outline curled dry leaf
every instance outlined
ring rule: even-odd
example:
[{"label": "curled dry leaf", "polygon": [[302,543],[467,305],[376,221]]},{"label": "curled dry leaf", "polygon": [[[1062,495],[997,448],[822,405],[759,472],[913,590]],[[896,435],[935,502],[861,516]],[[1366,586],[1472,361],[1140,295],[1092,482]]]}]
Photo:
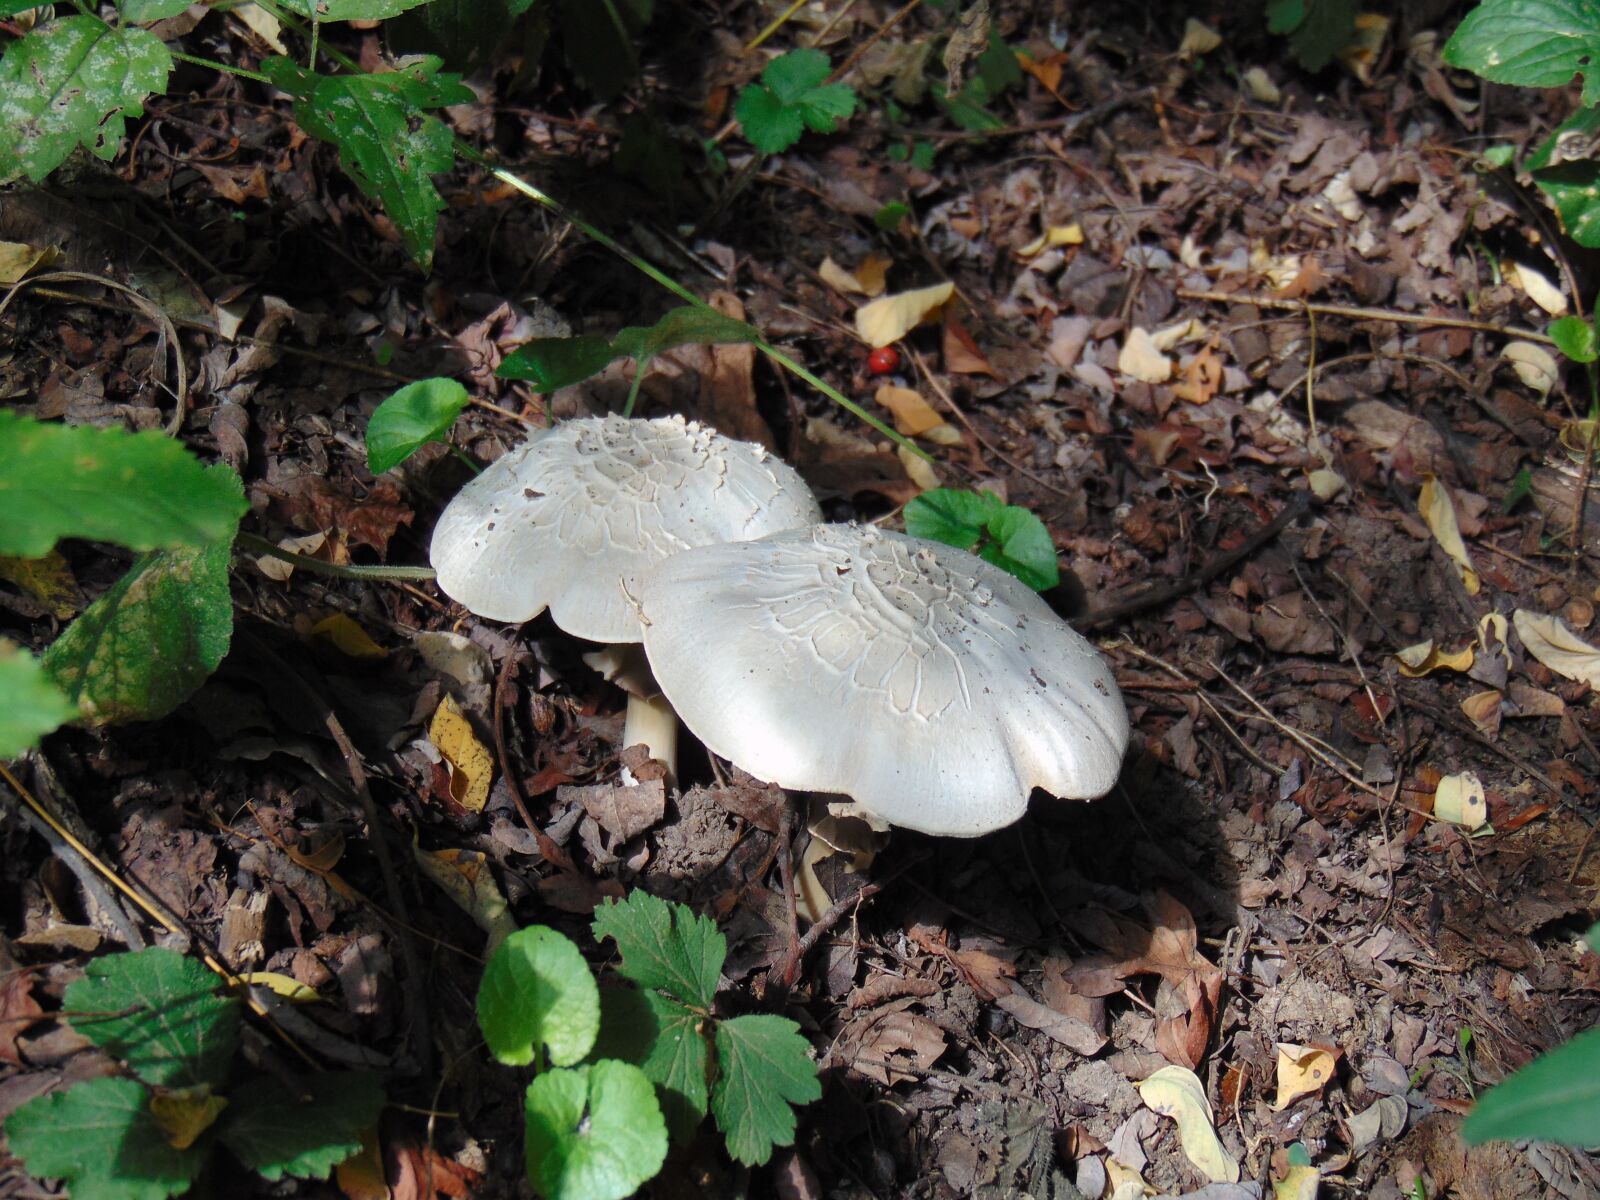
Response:
[{"label": "curled dry leaf", "polygon": [[1278,105],[1282,98],[1281,93],[1263,67],[1256,66],[1250,68],[1243,73],[1242,80],[1247,92],[1254,101],[1268,105]]},{"label": "curled dry leaf", "polygon": [[1476,595],[1480,589],[1478,577],[1473,567],[1459,528],[1454,504],[1447,489],[1433,475],[1427,474],[1419,498],[1419,509],[1430,530],[1441,547],[1456,566],[1466,592],[1470,595]]},{"label": "curled dry leaf", "polygon": [[892,344],[934,313],[950,300],[954,293],[954,283],[945,282],[939,284],[881,297],[859,308],[856,313],[857,332],[868,344],[875,348]]},{"label": "curled dry leaf", "polygon": [[1600,691],[1600,650],[1579,638],[1557,617],[1519,609],[1513,613],[1513,624],[1528,653],[1552,671],[1566,678],[1583,682]]},{"label": "curled dry leaf", "polygon": [[1199,1079],[1192,1070],[1170,1064],[1160,1069],[1138,1085],[1141,1098],[1149,1108],[1176,1121],[1183,1150],[1187,1158],[1214,1183],[1233,1183],[1239,1180],[1239,1164],[1222,1144],[1215,1131],[1212,1112]]},{"label": "curled dry leaf", "polygon": [[1040,236],[1017,251],[1018,256],[1024,258],[1034,258],[1046,250],[1065,246],[1082,244],[1085,239],[1080,225],[1074,222],[1070,224],[1050,226]]},{"label": "curled dry leaf", "polygon": [[1545,273],[1525,263],[1505,263],[1505,277],[1515,286],[1519,286],[1541,309],[1553,317],[1559,317],[1568,311],[1569,307],[1567,296]]},{"label": "curled dry leaf", "polygon": [[1118,357],[1118,368],[1123,374],[1140,381],[1154,384],[1167,382],[1173,375],[1172,361],[1158,349],[1150,333],[1142,327],[1136,326],[1129,331]]},{"label": "curled dry leaf", "polygon": [[473,812],[483,811],[488,799],[492,774],[492,757],[488,750],[477,737],[468,719],[454,699],[446,694],[436,711],[429,727],[429,740],[439,750],[450,770],[449,788],[452,798],[464,808]]},{"label": "curled dry leaf", "polygon": [[1474,772],[1463,772],[1441,777],[1435,793],[1433,809],[1434,815],[1439,820],[1464,827],[1470,831],[1480,829],[1487,822],[1487,807],[1483,784]]},{"label": "curled dry leaf", "polygon": [[1281,1111],[1301,1096],[1318,1092],[1332,1079],[1335,1066],[1342,1053],[1337,1047],[1312,1044],[1277,1043],[1277,1096],[1273,1104],[1274,1111]]},{"label": "curled dry leaf", "polygon": [[825,258],[819,268],[818,274],[829,286],[843,293],[863,295],[870,298],[880,296],[886,285],[886,271],[893,261],[869,253],[853,271],[842,267],[830,258]]},{"label": "curled dry leaf", "polygon": [[898,446],[897,454],[905,470],[907,477],[922,491],[932,490],[941,486],[941,482],[933,466],[928,461],[904,446]]},{"label": "curled dry leaf", "polygon": [[886,384],[879,387],[875,395],[876,403],[892,412],[896,431],[909,436],[918,436],[937,426],[944,424],[944,420],[919,393],[911,389]]},{"label": "curled dry leaf", "polygon": [[1502,351],[1502,355],[1525,385],[1532,389],[1542,397],[1548,394],[1559,378],[1559,367],[1555,358],[1543,347],[1527,341],[1516,341],[1508,344]]},{"label": "curled dry leaf", "polygon": [[1464,672],[1470,669],[1474,661],[1474,652],[1470,646],[1456,652],[1447,652],[1438,647],[1431,638],[1396,651],[1395,655],[1402,675],[1409,678],[1420,678],[1440,669]]}]

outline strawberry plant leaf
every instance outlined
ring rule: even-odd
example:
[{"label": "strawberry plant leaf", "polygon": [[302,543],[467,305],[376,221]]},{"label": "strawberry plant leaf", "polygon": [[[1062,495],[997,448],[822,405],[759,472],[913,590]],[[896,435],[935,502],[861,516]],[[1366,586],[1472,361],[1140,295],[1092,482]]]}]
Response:
[{"label": "strawberry plant leaf", "polygon": [[575,943],[549,927],[531,926],[511,934],[497,947],[482,976],[477,999],[477,1017],[489,1048],[500,1062],[516,1066],[531,1064],[540,1047],[547,1048],[550,1061],[563,1067],[582,1060],[593,1047],[600,1021],[600,1000],[595,980]]},{"label": "strawberry plant leaf", "polygon": [[586,1067],[550,1070],[536,1077],[525,1093],[525,1151],[531,1183],[546,1200],[623,1200],[661,1169],[668,1147],[667,1132],[651,1081],[634,1065],[604,1059]]},{"label": "strawberry plant leaf", "polygon": [[50,681],[38,659],[13,643],[0,639],[0,761],[17,757],[37,744],[40,738],[77,715],[77,709]]},{"label": "strawberry plant leaf", "polygon": [[1536,1139],[1580,1147],[1592,1145],[1600,1122],[1600,1029],[1590,1029],[1540,1056],[1482,1095],[1461,1128],[1461,1136],[1470,1146],[1497,1139]]},{"label": "strawberry plant leaf", "polygon": [[608,901],[596,910],[593,925],[595,939],[613,938],[622,959],[617,971],[642,987],[666,991],[688,1006],[710,1010],[727,950],[726,939],[710,919],[697,915],[684,904],[670,904],[637,888],[622,901]]},{"label": "strawberry plant leaf", "polygon": [[236,474],[206,468],[179,443],[157,432],[127,433],[120,429],[45,423],[0,408],[0,550],[0,554],[32,558],[46,555],[61,537],[76,537],[112,542],[140,551],[181,545],[200,546],[231,537],[248,505]]},{"label": "strawberry plant leaf", "polygon": [[573,337],[553,337],[532,339],[506,356],[496,371],[496,377],[529,381],[537,392],[546,393],[583,381],[606,367],[620,352],[613,349],[610,339],[597,334],[586,334]]},{"label": "strawberry plant leaf", "polygon": [[171,55],[155,35],[141,28],[111,27],[95,16],[77,14],[46,22],[9,44],[0,63],[0,183],[24,176],[38,183],[80,145],[108,161],[116,154],[124,134],[126,118],[141,116],[146,95],[165,90],[172,65]]},{"label": "strawberry plant leaf", "polygon": [[760,81],[742,88],[735,106],[735,115],[747,139],[763,154],[780,153],[796,143],[806,128],[823,133],[832,132],[856,110],[856,94],[848,84],[824,82],[832,69],[826,53],[812,48],[793,50],[772,60],[765,68]]},{"label": "strawberry plant leaf", "polygon": [[237,1044],[240,1015],[238,1000],[218,994],[219,979],[202,964],[172,950],[156,947],[92,960],[65,992],[64,1009],[74,1030],[122,1061],[147,1084],[176,1087],[222,1085]]},{"label": "strawberry plant leaf", "polygon": [[453,139],[449,128],[425,109],[469,102],[476,98],[455,73],[439,73],[440,59],[431,56],[402,70],[384,73],[323,76],[304,70],[287,58],[271,57],[262,64],[262,71],[282,90],[294,96],[296,120],[307,133],[337,145],[341,165],[366,195],[380,202],[399,231],[409,253],[425,272],[430,269],[438,213],[445,205],[431,178],[450,169],[454,162]]},{"label": "strawberry plant leaf", "polygon": [[756,1014],[720,1021],[715,1034],[719,1073],[711,1098],[712,1111],[733,1158],[749,1166],[767,1162],[775,1145],[792,1145],[797,1123],[792,1106],[807,1104],[821,1098],[821,1087],[808,1046],[796,1022],[776,1015]]},{"label": "strawberry plant leaf", "polygon": [[[232,535],[208,545],[152,552],[138,560],[114,586],[86,609],[46,651],[42,661],[51,678],[76,705],[81,719],[92,725],[131,720],[152,720],[167,714],[186,700],[219,665],[231,642],[233,615],[228,579]],[[210,470],[224,474],[240,489],[238,477],[220,465]]]},{"label": "strawberry plant leaf", "polygon": [[297,1095],[276,1079],[266,1078],[248,1088],[235,1091],[219,1129],[219,1138],[243,1165],[272,1181],[286,1176],[325,1179],[334,1167],[360,1151],[364,1133],[375,1126],[386,1100],[381,1077],[369,1072],[329,1072],[297,1080]]},{"label": "strawberry plant leaf", "polygon": [[710,1045],[706,1031],[708,1018],[657,992],[624,985],[601,988],[601,1033],[594,1051],[595,1058],[614,1058],[637,1065],[657,1087],[658,1099],[672,1140],[681,1145],[690,1141],[708,1109]]},{"label": "strawberry plant leaf", "polygon": [[470,399],[465,387],[455,380],[442,377],[431,377],[406,385],[381,402],[368,421],[366,439],[369,470],[375,475],[397,466],[427,443],[446,440],[450,429]]},{"label": "strawberry plant leaf", "polygon": [[1600,3],[1595,0],[1486,0],[1464,18],[1441,52],[1446,62],[1498,83],[1547,88],[1562,87],[1581,71],[1584,81],[1582,100],[1587,107],[1600,102]]},{"label": "strawberry plant leaf", "polygon": [[148,1108],[149,1091],[134,1079],[102,1077],[26,1102],[5,1120],[4,1128],[10,1150],[33,1176],[65,1180],[73,1200],[161,1200],[186,1190],[199,1173],[210,1146],[206,1138],[183,1150],[174,1148]]}]

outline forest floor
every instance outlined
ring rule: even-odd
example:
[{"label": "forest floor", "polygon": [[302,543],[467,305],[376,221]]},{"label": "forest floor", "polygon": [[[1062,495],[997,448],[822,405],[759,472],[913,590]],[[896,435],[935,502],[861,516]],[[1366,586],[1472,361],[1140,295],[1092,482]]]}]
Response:
[{"label": "forest floor", "polygon": [[[1411,4],[1367,60],[1304,72],[1251,10],[1213,22],[1221,44],[1185,58],[1185,21],[1223,6],[999,3],[994,26],[1031,64],[991,105],[1001,128],[971,135],[913,93],[888,103],[954,18],[925,4],[866,49],[848,78],[868,99],[844,129],[758,163],[734,136],[726,176],[693,165],[641,184],[612,161],[631,98],[597,106],[552,69],[509,92],[515,61],[472,80],[484,102],[450,111],[453,124],[695,289],[747,318],[865,406],[885,381],[916,392],[955,433],[927,443],[939,483],[991,489],[1042,517],[1082,593],[1051,596],[1113,663],[1135,730],[1121,784],[1090,804],[1037,796],[1021,824],[972,841],[897,833],[858,874],[827,858],[817,873],[835,901],[875,884],[809,953],[786,996],[766,983],[791,946],[778,854],[783,797],[691,751],[680,791],[620,781],[621,696],[546,617],[517,628],[471,617],[428,584],[359,583],[238,559],[234,650],[193,700],[161,723],[52,735],[26,777],[77,809],[104,858],[155,893],[234,970],[275,970],[315,989],[319,1054],[381,1056],[398,1079],[381,1137],[393,1197],[516,1194],[521,1077],[488,1061],[472,1013],[484,936],[415,855],[461,850],[490,873],[520,921],[561,927],[603,961],[587,927],[597,901],[638,886],[715,916],[729,939],[726,1004],[793,1016],[815,1049],[826,1089],[771,1166],[738,1169],[710,1133],[672,1157],[650,1196],[1267,1196],[1295,1159],[1315,1166],[1324,1196],[1514,1198],[1600,1196],[1596,1162],[1550,1146],[1464,1148],[1455,1131],[1477,1092],[1596,1020],[1600,961],[1579,939],[1597,914],[1600,723],[1589,686],[1545,666],[1522,632],[1550,617],[1595,640],[1600,507],[1579,504],[1586,380],[1541,339],[1555,294],[1594,295],[1594,259],[1561,238],[1534,192],[1474,166],[1487,144],[1537,145],[1574,98],[1486,87],[1439,64],[1455,11]],[[467,168],[440,180],[448,201],[431,277],[417,273],[390,226],[264,88],[198,73],[152,103],[118,163],[3,196],[0,238],[62,247],[65,268],[128,283],[177,320],[192,377],[182,437],[247,480],[250,531],[332,562],[426,563],[432,524],[468,472],[440,445],[373,479],[362,435],[374,406],[406,379],[454,374],[474,392],[454,441],[488,462],[541,423],[619,404],[625,371],[544,398],[493,376],[502,357],[533,336],[649,323],[668,296],[542,209]],[[101,1066],[51,1014],[90,954],[154,932],[100,910],[6,801],[0,812],[0,1112]],[[658,360],[643,386],[643,413],[679,412],[770,446],[811,482],[831,520],[889,518],[922,487],[889,442],[744,347],[695,348]],[[156,429],[172,416],[158,327],[118,291],[82,280],[20,290],[3,313],[5,402],[42,416]],[[703,138],[766,58],[743,50],[775,6],[676,5],[635,89]],[[893,292],[951,279],[959,301],[908,338],[895,376],[870,377],[842,273],[872,289],[875,256]],[[1211,1183],[1136,1085],[1169,1063],[1194,1069],[1243,1183]],[[457,697],[495,761],[486,808],[461,807],[426,732],[444,694]],[[771,47],[822,44],[837,64],[868,43],[894,6],[827,2],[805,8]],[[0,621],[37,649],[60,622],[20,588],[0,583]],[[83,545],[70,558],[85,597],[106,586],[126,560]],[[1481,810],[1435,807],[1464,773],[1481,783]],[[245,64],[258,50],[218,17],[217,51]],[[329,31],[368,63],[382,56],[376,33]],[[0,1197],[50,1192],[0,1164]],[[386,882],[373,839],[384,839],[398,875]],[[373,829],[354,798],[365,785],[378,806]]]}]

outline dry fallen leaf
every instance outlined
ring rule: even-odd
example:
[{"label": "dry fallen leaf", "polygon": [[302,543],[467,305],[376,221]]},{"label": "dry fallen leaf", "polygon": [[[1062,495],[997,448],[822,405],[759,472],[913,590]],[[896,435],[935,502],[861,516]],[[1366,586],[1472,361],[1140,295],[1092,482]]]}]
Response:
[{"label": "dry fallen leaf", "polygon": [[1542,397],[1549,393],[1559,379],[1559,367],[1555,358],[1543,347],[1527,341],[1514,341],[1504,347],[1502,354],[1525,385],[1534,390]]},{"label": "dry fallen leaf", "polygon": [[1390,19],[1377,13],[1358,13],[1355,18],[1352,35],[1349,41],[1337,54],[1338,60],[1345,66],[1364,84],[1371,84],[1371,68],[1382,52],[1390,25]]},{"label": "dry fallen leaf", "polygon": [[1277,1096],[1273,1104],[1274,1111],[1282,1111],[1299,1097],[1319,1091],[1332,1079],[1335,1065],[1342,1052],[1336,1047],[1279,1042],[1277,1046],[1276,1076],[1277,1080]]},{"label": "dry fallen leaf", "polygon": [[43,557],[35,558],[0,557],[0,577],[20,587],[27,595],[59,620],[65,620],[76,614],[83,605],[80,590],[70,567],[58,550],[52,550]]},{"label": "dry fallen leaf", "polygon": [[1463,772],[1445,776],[1439,780],[1434,797],[1433,814],[1439,820],[1473,830],[1481,828],[1487,820],[1487,807],[1483,785],[1474,772]]},{"label": "dry fallen leaf", "polygon": [[819,275],[828,285],[843,293],[861,294],[870,298],[882,295],[886,284],[886,270],[893,263],[890,259],[868,254],[853,271],[841,267],[830,258],[825,258],[819,269]]},{"label": "dry fallen leaf", "polygon": [[1527,263],[1508,262],[1504,263],[1506,279],[1515,286],[1520,286],[1535,303],[1552,317],[1559,317],[1568,311],[1569,305],[1566,295],[1545,273]]},{"label": "dry fallen leaf", "polygon": [[483,852],[467,849],[450,849],[430,851],[414,845],[414,856],[422,872],[440,886],[449,896],[488,935],[483,956],[489,957],[502,940],[518,928],[518,922],[510,911],[508,901],[494,878],[487,856]]},{"label": "dry fallen leaf", "polygon": [[1296,1165],[1288,1168],[1284,1178],[1273,1183],[1273,1200],[1317,1200],[1320,1181],[1320,1171],[1315,1165]]},{"label": "dry fallen leaf", "polygon": [[1250,68],[1243,73],[1242,80],[1248,93],[1255,102],[1270,105],[1277,105],[1282,101],[1281,93],[1264,69],[1258,66]]},{"label": "dry fallen leaf", "polygon": [[1129,330],[1123,346],[1119,353],[1117,367],[1122,373],[1134,379],[1152,384],[1167,382],[1173,375],[1173,364],[1156,346],[1149,331],[1138,325]]},{"label": "dry fallen leaf", "polygon": [[1476,693],[1461,701],[1460,706],[1461,710],[1473,723],[1481,733],[1494,738],[1499,732],[1504,706],[1502,694],[1496,690],[1491,689]]},{"label": "dry fallen leaf", "polygon": [[866,342],[875,348],[889,345],[898,340],[950,300],[954,293],[954,283],[945,282],[939,284],[881,297],[859,308],[856,313],[857,331]]},{"label": "dry fallen leaf", "polygon": [[488,799],[493,768],[491,754],[478,739],[467,718],[453,698],[445,694],[429,726],[429,740],[439,750],[450,770],[450,796],[465,809],[475,812],[483,811]]},{"label": "dry fallen leaf", "polygon": [[1070,224],[1049,226],[1040,236],[1017,251],[1018,256],[1024,258],[1034,258],[1048,249],[1071,245],[1081,245],[1085,240],[1081,226],[1075,222]]},{"label": "dry fallen leaf", "polygon": [[1400,673],[1407,678],[1419,678],[1441,669],[1465,672],[1473,666],[1474,652],[1470,646],[1456,652],[1446,652],[1436,646],[1431,638],[1396,652]]},{"label": "dry fallen leaf", "polygon": [[148,1102],[150,1116],[166,1136],[167,1143],[173,1150],[186,1151],[216,1121],[228,1104],[228,1098],[212,1093],[209,1085],[202,1084],[185,1088],[161,1090],[151,1095]]},{"label": "dry fallen leaf", "polygon": [[1221,386],[1223,378],[1223,364],[1211,345],[1206,345],[1183,366],[1183,380],[1174,386],[1173,391],[1178,398],[1197,405],[1208,403],[1217,393]]},{"label": "dry fallen leaf", "polygon": [[1600,650],[1579,638],[1557,617],[1519,609],[1513,613],[1512,621],[1518,635],[1529,654],[1546,667],[1563,677],[1583,682],[1600,692]]},{"label": "dry fallen leaf", "polygon": [[36,267],[50,265],[58,260],[62,252],[55,246],[39,247],[24,243],[0,242],[0,285],[11,285],[19,282]]},{"label": "dry fallen leaf", "polygon": [[[291,553],[312,556],[327,542],[327,532],[316,532],[304,536],[282,538],[278,543],[279,548]],[[255,560],[257,567],[263,575],[277,582],[286,582],[296,569],[294,564],[264,554]]]},{"label": "dry fallen leaf", "polygon": [[346,657],[360,660],[375,661],[387,658],[388,651],[376,643],[361,625],[345,613],[336,613],[316,623],[309,631],[309,638],[324,640]]},{"label": "dry fallen leaf", "polygon": [[1460,532],[1454,505],[1447,489],[1432,474],[1424,476],[1424,481],[1419,498],[1419,509],[1431,532],[1449,557],[1456,565],[1464,587],[1468,595],[1476,595],[1481,587]]},{"label": "dry fallen leaf", "polygon": [[1138,1085],[1141,1098],[1149,1108],[1176,1121],[1184,1154],[1214,1183],[1233,1183],[1239,1180],[1239,1164],[1222,1144],[1215,1131],[1211,1109],[1200,1081],[1192,1070],[1170,1064],[1158,1070]]},{"label": "dry fallen leaf", "polygon": [[897,446],[896,451],[908,478],[922,491],[934,490],[942,485],[931,463],[905,446]]},{"label": "dry fallen leaf", "polygon": [[892,413],[896,430],[908,436],[918,436],[937,426],[945,424],[944,420],[915,390],[886,384],[879,387],[875,395],[876,402]]},{"label": "dry fallen leaf", "polygon": [[1186,22],[1184,33],[1178,49],[1179,59],[1192,59],[1211,52],[1221,46],[1223,38],[1213,30],[1191,16]]}]

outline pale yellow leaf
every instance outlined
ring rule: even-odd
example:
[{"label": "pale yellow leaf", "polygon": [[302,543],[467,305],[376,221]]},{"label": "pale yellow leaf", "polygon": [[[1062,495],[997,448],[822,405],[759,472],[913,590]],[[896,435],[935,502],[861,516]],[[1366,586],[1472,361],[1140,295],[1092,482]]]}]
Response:
[{"label": "pale yellow leaf", "polygon": [[1181,1066],[1169,1065],[1158,1070],[1137,1086],[1143,1102],[1154,1111],[1175,1120],[1178,1126],[1180,1141],[1186,1157],[1214,1183],[1233,1183],[1239,1180],[1239,1164],[1221,1143],[1214,1128],[1212,1113],[1201,1082],[1194,1072]]},{"label": "pale yellow leaf", "polygon": [[1320,1182],[1319,1169],[1313,1165],[1289,1166],[1283,1179],[1273,1182],[1273,1200],[1316,1200]]},{"label": "pale yellow leaf", "polygon": [[1178,49],[1178,56],[1183,59],[1192,59],[1211,52],[1222,44],[1222,36],[1191,16],[1186,22],[1184,33]]},{"label": "pale yellow leaf", "polygon": [[[310,556],[320,549],[327,540],[327,532],[318,532],[300,537],[286,537],[278,542],[279,548],[292,553]],[[294,564],[264,554],[255,560],[258,570],[269,578],[279,582],[286,582],[296,569]]]},{"label": "pale yellow leaf", "polygon": [[362,660],[381,660],[387,657],[388,651],[376,643],[361,625],[344,613],[336,613],[315,624],[310,631],[310,637],[324,639],[346,657]]},{"label": "pale yellow leaf", "polygon": [[277,18],[255,3],[246,3],[232,10],[232,15],[239,19],[269,46],[280,55],[290,54],[283,41],[281,35],[282,28]]},{"label": "pale yellow leaf", "polygon": [[175,1150],[187,1150],[213,1124],[228,1105],[228,1098],[212,1093],[209,1085],[201,1084],[193,1087],[155,1091],[149,1097],[149,1112],[166,1137],[168,1144]]},{"label": "pale yellow leaf", "polygon": [[931,463],[905,446],[897,446],[897,454],[909,478],[919,489],[924,491],[936,489],[941,486],[939,478]]},{"label": "pale yellow leaf", "polygon": [[1542,397],[1548,394],[1559,378],[1559,367],[1553,355],[1543,347],[1527,341],[1515,341],[1506,345],[1502,351],[1502,355],[1525,385],[1532,389]]},{"label": "pale yellow leaf", "polygon": [[1446,652],[1439,648],[1431,638],[1396,652],[1400,673],[1406,677],[1419,678],[1441,669],[1465,672],[1473,666],[1474,652],[1470,646],[1456,652]]},{"label": "pale yellow leaf", "polygon": [[1141,1200],[1145,1197],[1155,1195],[1155,1189],[1151,1188],[1138,1171],[1109,1156],[1104,1164],[1109,1186],[1106,1200]]},{"label": "pale yellow leaf", "polygon": [[1277,1096],[1273,1104],[1274,1111],[1281,1111],[1299,1097],[1320,1091],[1332,1078],[1340,1051],[1325,1046],[1278,1043],[1276,1067]]},{"label": "pale yellow leaf", "polygon": [[1142,327],[1135,326],[1129,331],[1118,357],[1118,369],[1124,374],[1141,381],[1154,384],[1168,381],[1173,375],[1173,362],[1158,350],[1149,332]]},{"label": "pale yellow leaf", "polygon": [[898,340],[950,300],[954,293],[954,283],[946,282],[939,284],[881,297],[859,308],[856,313],[856,328],[862,339],[875,348],[889,345]]},{"label": "pale yellow leaf", "polygon": [[1307,477],[1311,491],[1319,500],[1325,503],[1335,498],[1347,487],[1347,482],[1340,473],[1325,467],[1311,471]]},{"label": "pale yellow leaf", "polygon": [[0,241],[0,285],[11,285],[20,281],[37,267],[53,264],[60,256],[60,249],[53,246],[39,247],[23,243]]},{"label": "pale yellow leaf", "polygon": [[464,808],[473,812],[482,811],[487,802],[493,770],[491,754],[477,737],[465,715],[452,697],[445,694],[430,723],[429,740],[440,752],[450,770],[450,791],[452,798]]},{"label": "pale yellow leaf", "polygon": [[1203,341],[1208,335],[1205,327],[1198,319],[1189,318],[1154,331],[1149,335],[1152,346],[1158,351],[1166,354],[1185,342]]},{"label": "pale yellow leaf", "polygon": [[1519,609],[1513,613],[1512,621],[1517,633],[1528,653],[1552,671],[1566,678],[1583,682],[1600,692],[1600,650],[1579,638],[1557,617]]},{"label": "pale yellow leaf", "polygon": [[1447,555],[1456,565],[1464,587],[1469,595],[1476,595],[1480,589],[1480,584],[1460,532],[1453,502],[1447,489],[1431,474],[1426,474],[1419,498],[1419,509],[1430,530]]},{"label": "pale yellow leaf", "polygon": [[1483,826],[1487,819],[1486,799],[1483,785],[1474,772],[1463,772],[1445,776],[1439,780],[1434,797],[1433,814],[1436,819],[1475,830]]},{"label": "pale yellow leaf", "polygon": [[421,870],[447,893],[453,902],[471,917],[487,936],[484,956],[488,957],[508,935],[519,927],[510,911],[508,901],[495,879],[486,855],[478,851],[466,849],[425,850],[414,844],[414,856]]},{"label": "pale yellow leaf", "polygon": [[1569,308],[1568,298],[1546,273],[1528,264],[1509,262],[1505,264],[1505,276],[1515,286],[1520,286],[1535,303],[1552,317],[1562,316]]},{"label": "pale yellow leaf", "polygon": [[921,435],[924,440],[942,446],[958,446],[964,444],[964,440],[959,430],[949,423],[942,423],[928,429]]},{"label": "pale yellow leaf", "polygon": [[1243,73],[1242,80],[1249,95],[1256,102],[1268,105],[1278,105],[1281,101],[1281,93],[1263,68],[1256,66],[1248,69]]},{"label": "pale yellow leaf", "polygon": [[1046,250],[1068,245],[1081,245],[1084,241],[1084,235],[1080,225],[1076,223],[1065,225],[1049,226],[1043,234],[1017,251],[1018,255],[1024,258],[1034,258]]},{"label": "pale yellow leaf", "polygon": [[263,987],[283,998],[295,1003],[307,1003],[321,999],[319,993],[314,989],[285,974],[267,971],[241,973],[237,978],[246,985]]},{"label": "pale yellow leaf", "polygon": [[917,436],[945,423],[943,418],[915,390],[886,384],[879,387],[875,395],[876,402],[893,414],[895,427],[898,432],[911,436]]},{"label": "pale yellow leaf", "polygon": [[840,292],[875,297],[883,292],[886,281],[886,271],[892,260],[869,254],[862,261],[853,271],[840,266],[830,258],[825,258],[818,271],[821,278],[831,287]]}]

